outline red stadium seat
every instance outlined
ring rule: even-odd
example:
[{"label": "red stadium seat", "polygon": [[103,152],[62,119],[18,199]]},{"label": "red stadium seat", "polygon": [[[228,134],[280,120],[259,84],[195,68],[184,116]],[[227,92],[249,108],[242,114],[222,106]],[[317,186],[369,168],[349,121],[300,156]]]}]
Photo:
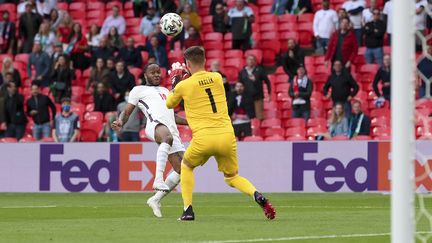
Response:
[{"label": "red stadium seat", "polygon": [[264,128],[280,128],[281,126],[281,120],[276,118],[271,118],[269,119],[264,119],[261,124],[261,127]]},{"label": "red stadium seat", "polygon": [[261,35],[261,40],[270,40],[270,41],[274,40],[278,40],[279,38],[279,32],[276,32],[277,28],[272,27],[274,28],[270,29],[273,31],[266,32]]},{"label": "red stadium seat", "polygon": [[252,55],[256,57],[257,61],[258,64],[262,62],[262,55],[263,55],[261,50],[257,49],[249,49],[251,50],[247,50],[244,55],[246,58],[248,55]]},{"label": "red stadium seat", "polygon": [[204,42],[204,48],[207,50],[223,50],[224,48],[223,43],[221,42],[207,41],[209,42]]},{"label": "red stadium seat", "polygon": [[0,141],[0,143],[13,143],[17,142],[17,139],[12,137],[4,137],[6,138],[1,138]]},{"label": "red stadium seat", "polygon": [[287,14],[282,14],[284,15],[279,15],[278,18],[278,22],[281,23],[293,23],[297,22],[297,15]]},{"label": "red stadium seat", "polygon": [[203,20],[201,21],[203,25],[208,24],[210,24],[211,25],[213,21],[213,16],[205,16],[201,19]]},{"label": "red stadium seat", "polygon": [[89,1],[87,3],[87,9],[90,10],[105,10],[105,4],[101,2],[97,2]]},{"label": "red stadium seat", "polygon": [[224,57],[224,52],[220,50],[209,50],[211,51],[206,51],[206,58],[208,59],[215,58],[219,58]]},{"label": "red stadium seat", "polygon": [[297,22],[302,23],[312,23],[314,18],[314,14],[310,13],[303,13],[305,14],[298,15]]},{"label": "red stadium seat", "polygon": [[278,25],[279,24],[275,23],[269,22],[271,23],[265,23],[260,25],[260,32],[266,32],[266,33],[261,34],[263,35],[267,35],[267,32],[273,32],[276,30],[278,30]]},{"label": "red stadium seat", "polygon": [[327,125],[327,120],[323,118],[310,118],[307,123],[307,126],[310,127],[326,127]]},{"label": "red stadium seat", "polygon": [[386,135],[386,136],[390,136],[391,135],[391,131],[389,127],[376,127],[372,129],[372,133],[374,137]]},{"label": "red stadium seat", "polygon": [[265,15],[261,15],[259,21],[261,23],[278,23],[278,19],[276,15],[271,14],[267,14]]},{"label": "red stadium seat", "polygon": [[262,0],[258,1],[259,8],[260,7],[263,5],[272,5],[273,4],[273,0]]},{"label": "red stadium seat", "polygon": [[246,136],[248,137],[244,137],[243,141],[247,142],[256,141],[263,141],[263,138],[260,136]]},{"label": "red stadium seat", "polygon": [[373,139],[369,136],[359,135],[361,136],[356,136],[351,139],[353,140],[371,140]]},{"label": "red stadium seat", "polygon": [[285,131],[285,136],[287,137],[300,136],[305,137],[306,133],[306,131],[304,127],[290,127],[292,128],[287,128]]},{"label": "red stadium seat", "polygon": [[30,136],[28,137],[24,137],[19,140],[19,142],[24,143],[29,143],[36,142],[36,138],[35,140],[34,138]]},{"label": "red stadium seat", "polygon": [[265,128],[264,136],[266,137],[273,136],[277,135],[284,136],[284,134],[285,132],[283,128],[267,128],[266,130]]},{"label": "red stadium seat", "polygon": [[380,109],[375,109],[370,112],[370,114],[371,118],[378,117],[390,117],[391,113],[390,115],[390,110],[388,109],[382,108]]},{"label": "red stadium seat", "polygon": [[286,140],[287,141],[304,141],[307,139],[303,136],[289,136],[291,137],[287,137]]},{"label": "red stadium seat", "polygon": [[230,59],[225,59],[225,61],[224,66],[227,67],[234,67],[238,69],[239,70],[241,70],[242,69],[244,65],[243,63],[243,59],[233,58],[228,58]]},{"label": "red stadium seat", "polygon": [[225,58],[235,58],[242,59],[243,57],[243,51],[239,50],[229,50],[225,51]]},{"label": "red stadium seat", "polygon": [[40,142],[54,142],[54,139],[51,137],[45,137],[41,139]]},{"label": "red stadium seat", "polygon": [[374,127],[390,127],[390,118],[388,117],[384,117],[385,116],[381,117],[376,117],[372,118],[371,122],[371,126]]},{"label": "red stadium seat", "polygon": [[346,136],[335,136],[331,138],[331,140],[338,141],[348,140],[350,139]]},{"label": "red stadium seat", "polygon": [[304,119],[302,118],[293,118],[286,121],[285,120],[284,126],[285,128],[289,128],[293,127],[295,128],[299,128],[299,127],[304,129],[306,125],[306,123]]},{"label": "red stadium seat", "polygon": [[283,136],[279,135],[275,135],[267,137],[263,140],[266,141],[285,141],[285,138]]},{"label": "red stadium seat", "polygon": [[85,15],[86,8],[87,4],[82,2],[74,2],[69,5],[69,11],[80,11]]},{"label": "red stadium seat", "polygon": [[85,112],[84,119],[86,121],[98,121],[102,123],[104,118],[104,116],[102,112],[87,112],[86,114]]},{"label": "red stadium seat", "polygon": [[307,136],[310,137],[314,137],[319,134],[322,134],[327,132],[327,128],[323,127],[312,127],[307,129]]},{"label": "red stadium seat", "polygon": [[110,10],[115,6],[119,7],[120,10],[122,10],[122,3],[118,1],[108,1],[106,5],[105,6],[106,9],[108,10],[108,9]]},{"label": "red stadium seat", "polygon": [[204,39],[204,41],[216,41],[221,42],[223,39],[223,34],[221,33],[215,32],[211,32],[213,33],[209,33],[205,34]]}]

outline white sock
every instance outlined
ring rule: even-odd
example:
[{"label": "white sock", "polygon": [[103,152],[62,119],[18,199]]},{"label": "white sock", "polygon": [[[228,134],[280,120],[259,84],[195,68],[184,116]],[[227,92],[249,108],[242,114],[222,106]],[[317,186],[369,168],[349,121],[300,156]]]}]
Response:
[{"label": "white sock", "polygon": [[171,189],[167,192],[161,191],[157,191],[155,195],[155,198],[159,201],[162,199],[179,184],[180,180],[180,174],[176,173],[178,172],[172,171],[167,177],[165,181],[166,185]]},{"label": "white sock", "polygon": [[157,151],[156,166],[155,181],[159,181],[157,180],[163,181],[163,176],[165,169],[168,157],[168,154],[171,146],[169,144],[165,143],[161,143]]}]

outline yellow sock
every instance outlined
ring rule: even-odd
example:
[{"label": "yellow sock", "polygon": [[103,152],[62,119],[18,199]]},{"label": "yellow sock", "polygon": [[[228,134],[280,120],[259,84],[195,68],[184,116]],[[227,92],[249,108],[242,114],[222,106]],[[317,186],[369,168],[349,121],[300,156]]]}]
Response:
[{"label": "yellow sock", "polygon": [[242,192],[251,196],[253,196],[255,191],[257,191],[253,184],[243,177],[238,175],[235,175],[237,176],[226,178],[228,177],[225,177],[225,181],[228,185],[237,189]]},{"label": "yellow sock", "polygon": [[193,169],[187,166],[183,163],[181,163],[181,180],[180,180],[182,195],[185,210],[189,205],[192,205],[192,197],[194,186],[194,178]]}]

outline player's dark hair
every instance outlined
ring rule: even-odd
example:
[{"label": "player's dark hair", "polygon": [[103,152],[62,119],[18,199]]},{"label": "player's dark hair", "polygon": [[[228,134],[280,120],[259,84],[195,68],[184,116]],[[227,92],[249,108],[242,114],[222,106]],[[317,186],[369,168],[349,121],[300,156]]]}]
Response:
[{"label": "player's dark hair", "polygon": [[71,99],[69,97],[65,97],[61,99],[61,103],[66,103],[64,102],[71,103]]},{"label": "player's dark hair", "polygon": [[145,65],[143,69],[143,73],[142,75],[143,77],[141,85],[146,85],[147,83],[147,79],[145,74],[150,66],[152,65],[156,65],[156,66],[160,67],[160,65],[156,63],[149,63]]},{"label": "player's dark hair", "polygon": [[201,46],[192,46],[185,50],[184,54],[184,58],[194,64],[201,65],[203,65],[205,62],[205,51],[203,47]]}]

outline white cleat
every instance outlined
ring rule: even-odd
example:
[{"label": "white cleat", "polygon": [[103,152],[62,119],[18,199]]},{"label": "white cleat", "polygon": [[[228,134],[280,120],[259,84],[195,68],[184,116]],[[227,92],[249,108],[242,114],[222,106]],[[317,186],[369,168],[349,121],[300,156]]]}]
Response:
[{"label": "white cleat", "polygon": [[160,218],[162,217],[162,214],[160,209],[161,205],[160,202],[155,199],[154,196],[151,196],[147,201],[148,206],[153,210],[153,213],[155,217]]},{"label": "white cleat", "polygon": [[153,189],[157,191],[160,191],[167,192],[171,189],[162,181],[159,181],[161,182],[155,180],[153,184]]}]

